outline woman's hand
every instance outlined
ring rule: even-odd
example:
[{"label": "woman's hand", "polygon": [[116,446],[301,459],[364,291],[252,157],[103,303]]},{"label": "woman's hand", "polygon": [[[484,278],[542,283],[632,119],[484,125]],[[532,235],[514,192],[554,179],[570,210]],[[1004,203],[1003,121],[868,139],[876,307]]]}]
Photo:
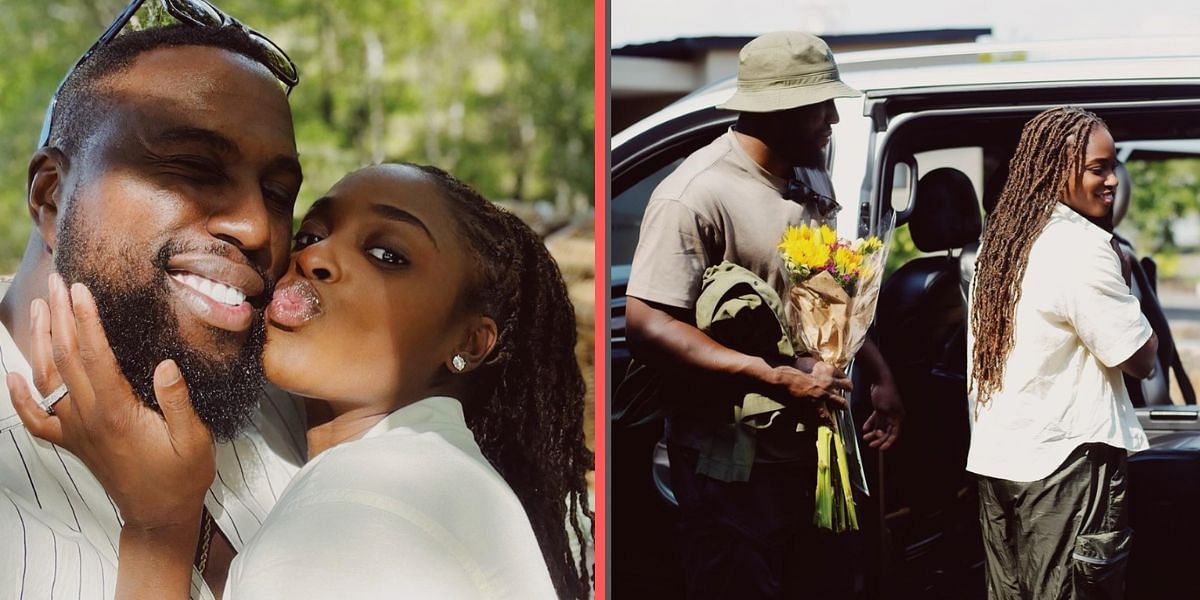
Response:
[{"label": "woman's hand", "polygon": [[22,376],[11,374],[6,381],[15,407],[26,427],[36,436],[71,451],[88,466],[118,506],[126,528],[147,531],[194,528],[200,517],[204,496],[215,476],[215,451],[211,436],[192,408],[187,388],[174,360],[160,362],[154,373],[154,390],[162,415],[142,403],[121,373],[99,319],[94,299],[85,286],[76,282],[69,291],[58,274],[50,276],[49,304],[38,298],[31,307],[31,362],[39,390],[47,396],[61,377],[69,392],[49,413],[34,401]]}]

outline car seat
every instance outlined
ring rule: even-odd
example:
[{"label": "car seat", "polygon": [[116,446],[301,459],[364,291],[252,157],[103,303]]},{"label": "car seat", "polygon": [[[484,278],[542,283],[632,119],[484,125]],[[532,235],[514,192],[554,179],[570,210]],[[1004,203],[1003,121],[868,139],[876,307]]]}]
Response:
[{"label": "car seat", "polygon": [[906,409],[905,430],[895,449],[889,453],[886,491],[888,510],[903,506],[917,513],[937,511],[946,506],[966,483],[965,467],[969,436],[966,359],[966,302],[960,288],[962,269],[959,250],[978,241],[982,228],[979,206],[973,183],[963,172],[952,168],[937,168],[919,179],[908,224],[913,242],[919,250],[937,255],[915,258],[902,266],[884,282],[879,299],[875,331],[880,351],[891,369]]},{"label": "car seat", "polygon": [[[930,254],[905,263],[884,282],[878,303],[874,339],[891,370],[906,410],[903,432],[896,444],[886,453],[864,452],[864,466],[882,475],[883,481],[873,481],[876,506],[885,517],[884,536],[893,544],[889,553],[898,577],[898,596],[931,597],[931,590],[947,590],[951,597],[981,597],[983,593],[982,550],[974,488],[965,470],[970,431],[967,391],[966,341],[967,323],[966,301],[959,285],[963,275],[962,248],[977,244],[982,228],[979,206],[973,182],[960,170],[940,167],[919,179],[907,223],[916,248]],[[866,401],[860,387],[856,387],[856,404]]]}]

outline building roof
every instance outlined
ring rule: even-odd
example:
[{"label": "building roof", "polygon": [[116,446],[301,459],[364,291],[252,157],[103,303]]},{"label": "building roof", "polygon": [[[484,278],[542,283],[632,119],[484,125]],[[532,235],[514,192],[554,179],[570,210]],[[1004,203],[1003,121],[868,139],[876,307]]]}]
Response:
[{"label": "building roof", "polygon": [[[876,48],[902,46],[974,42],[981,36],[991,35],[991,28],[963,28],[872,33],[844,34],[825,34],[821,36],[833,49]],[[612,49],[612,55],[617,56],[687,60],[694,59],[712,50],[739,49],[752,40],[754,36],[707,36],[703,37],[677,38],[673,40],[628,45]]]}]

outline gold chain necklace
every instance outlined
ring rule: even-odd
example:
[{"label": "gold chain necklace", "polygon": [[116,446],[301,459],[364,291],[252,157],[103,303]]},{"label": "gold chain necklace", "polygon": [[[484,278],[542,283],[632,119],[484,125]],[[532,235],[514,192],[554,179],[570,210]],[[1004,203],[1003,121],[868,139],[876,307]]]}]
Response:
[{"label": "gold chain necklace", "polygon": [[201,534],[198,541],[197,554],[195,565],[199,573],[203,576],[206,567],[213,534],[214,519],[206,506],[203,510]]}]

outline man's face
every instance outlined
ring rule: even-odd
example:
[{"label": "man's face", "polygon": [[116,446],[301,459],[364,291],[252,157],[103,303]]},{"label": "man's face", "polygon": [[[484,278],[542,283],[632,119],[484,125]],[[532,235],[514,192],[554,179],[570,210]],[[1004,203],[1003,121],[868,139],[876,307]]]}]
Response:
[{"label": "man's face", "polygon": [[217,48],[189,46],[154,50],[140,55],[127,71],[105,79],[107,95],[114,99],[112,110],[71,163],[62,182],[65,205],[58,220],[56,265],[68,281],[82,281],[92,289],[120,366],[146,402],[154,404],[150,377],[157,362],[174,357],[180,365],[200,415],[218,436],[229,437],[248,416],[254,392],[261,384],[262,309],[276,278],[287,267],[292,210],[301,180],[289,107],[281,87],[265,68],[249,59]]},{"label": "man's face", "polygon": [[839,122],[839,115],[833,99],[824,102],[773,113],[777,122],[775,139],[768,143],[772,150],[780,152],[796,166],[819,168],[825,168],[825,150],[831,138],[833,125]]}]

